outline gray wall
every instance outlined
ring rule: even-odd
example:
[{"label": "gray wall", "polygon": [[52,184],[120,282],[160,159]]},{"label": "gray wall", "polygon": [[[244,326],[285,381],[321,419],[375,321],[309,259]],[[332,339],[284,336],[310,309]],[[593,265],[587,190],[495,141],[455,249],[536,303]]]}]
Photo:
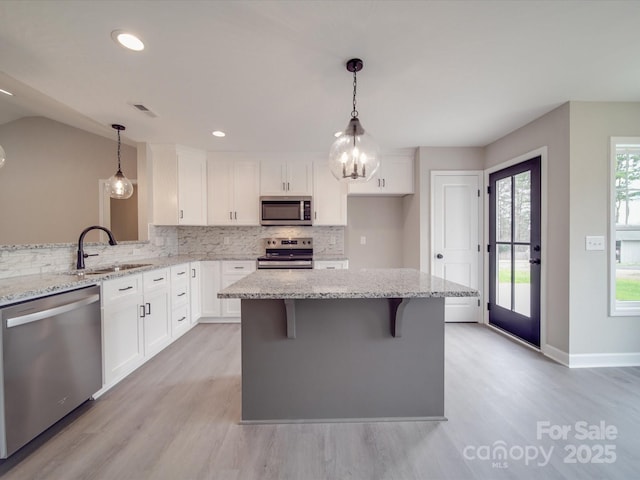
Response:
[{"label": "gray wall", "polygon": [[640,103],[571,102],[571,143],[570,166],[571,177],[569,186],[570,204],[570,235],[569,239],[570,259],[569,297],[570,319],[570,354],[597,353],[619,353],[640,352],[640,317],[609,317],[608,312],[608,249],[611,243],[607,242],[607,251],[585,251],[585,235],[602,235],[608,238],[609,204],[609,186],[610,136],[640,136]]},{"label": "gray wall", "polygon": [[[110,178],[117,169],[117,142],[43,117],[25,117],[0,126],[0,143],[6,151],[7,161],[0,174],[0,244],[64,243],[76,241],[83,227],[98,223],[99,209],[98,180]],[[128,178],[136,178],[136,149],[122,144],[122,168]],[[88,240],[98,241],[98,236],[92,232]]]},{"label": "gray wall", "polygon": [[[388,197],[348,196],[348,226],[345,231],[346,254],[349,260],[349,268],[390,268],[403,266],[403,228],[404,222],[402,197]],[[360,245],[360,236],[366,236],[366,245]]]},{"label": "gray wall", "polygon": [[404,260],[405,266],[419,269],[425,272],[430,272],[430,240],[431,204],[430,200],[431,190],[431,171],[470,170],[482,170],[484,161],[484,150],[480,147],[420,147],[416,155],[416,195],[404,197],[403,205],[405,217],[404,229],[405,255]]},{"label": "gray wall", "polygon": [[569,172],[570,104],[566,103],[547,114],[489,145],[485,149],[485,167],[488,168],[508,161],[540,147],[548,146],[548,159],[547,170],[541,173],[547,180],[547,237],[542,239],[545,254],[546,288],[542,295],[546,297],[546,304],[542,305],[543,313],[546,317],[546,338],[541,339],[542,344],[546,343],[564,352],[570,353],[569,336],[570,331],[569,310],[570,253],[569,249],[570,227]]}]

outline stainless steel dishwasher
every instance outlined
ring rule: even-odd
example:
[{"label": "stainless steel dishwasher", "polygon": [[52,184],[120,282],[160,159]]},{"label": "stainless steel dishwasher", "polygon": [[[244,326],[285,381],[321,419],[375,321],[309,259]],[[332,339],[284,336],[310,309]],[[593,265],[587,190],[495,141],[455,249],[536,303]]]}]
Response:
[{"label": "stainless steel dishwasher", "polygon": [[88,399],[102,387],[102,354],[100,300],[100,289],[97,285],[41,298],[0,308],[1,332],[1,387],[0,395],[1,419],[0,458],[6,458]]}]

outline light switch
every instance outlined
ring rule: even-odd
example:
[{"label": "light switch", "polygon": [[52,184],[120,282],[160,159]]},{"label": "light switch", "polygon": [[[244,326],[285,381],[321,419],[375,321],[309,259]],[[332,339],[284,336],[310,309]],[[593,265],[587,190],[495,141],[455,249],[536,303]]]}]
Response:
[{"label": "light switch", "polygon": [[360,239],[360,243],[361,245],[365,245],[366,243],[366,236],[361,236]]},{"label": "light switch", "polygon": [[605,250],[605,240],[604,236],[586,236],[586,241],[585,246],[586,250],[591,251],[600,251]]}]

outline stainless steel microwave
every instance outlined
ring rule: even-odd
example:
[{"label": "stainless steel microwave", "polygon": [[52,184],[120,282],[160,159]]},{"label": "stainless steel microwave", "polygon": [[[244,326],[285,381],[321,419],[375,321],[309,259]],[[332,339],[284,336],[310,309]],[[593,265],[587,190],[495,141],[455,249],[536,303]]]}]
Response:
[{"label": "stainless steel microwave", "polygon": [[260,200],[261,225],[273,226],[276,225],[286,226],[301,225],[312,225],[312,198],[309,196],[262,196]]}]

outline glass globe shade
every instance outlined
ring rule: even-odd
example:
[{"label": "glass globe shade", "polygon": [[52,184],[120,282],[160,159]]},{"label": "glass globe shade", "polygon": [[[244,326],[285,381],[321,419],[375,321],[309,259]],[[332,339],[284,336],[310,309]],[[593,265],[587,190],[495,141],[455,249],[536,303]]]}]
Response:
[{"label": "glass globe shade", "polygon": [[0,167],[1,169],[4,165],[6,160],[6,157],[4,149],[0,145]]},{"label": "glass globe shade", "polygon": [[111,198],[118,199],[126,199],[130,198],[133,194],[133,185],[130,180],[126,178],[122,172],[119,169],[118,172],[109,179],[108,183],[109,193]]},{"label": "glass globe shade", "polygon": [[376,142],[364,131],[356,117],[350,121],[349,125],[342,135],[338,137],[331,147],[329,155],[329,167],[334,177],[340,181],[359,182],[365,182],[371,179],[378,169],[380,165],[379,148]]}]

